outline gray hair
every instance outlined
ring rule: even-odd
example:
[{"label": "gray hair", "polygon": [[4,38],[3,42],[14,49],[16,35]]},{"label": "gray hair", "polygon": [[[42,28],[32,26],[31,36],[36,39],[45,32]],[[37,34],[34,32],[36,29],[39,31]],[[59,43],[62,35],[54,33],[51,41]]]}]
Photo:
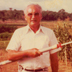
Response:
[{"label": "gray hair", "polygon": [[24,10],[24,14],[26,14],[27,10],[28,7],[31,6],[37,6],[40,10],[41,14],[42,13],[42,9],[40,5],[36,4],[31,4],[27,6]]}]

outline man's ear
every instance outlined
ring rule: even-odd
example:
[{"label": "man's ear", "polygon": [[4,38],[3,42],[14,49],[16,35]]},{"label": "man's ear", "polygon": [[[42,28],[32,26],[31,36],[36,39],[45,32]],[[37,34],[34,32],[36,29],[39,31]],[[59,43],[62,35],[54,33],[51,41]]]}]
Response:
[{"label": "man's ear", "polygon": [[27,20],[25,15],[24,14],[24,19]]},{"label": "man's ear", "polygon": [[41,15],[41,20],[42,18],[42,13]]}]

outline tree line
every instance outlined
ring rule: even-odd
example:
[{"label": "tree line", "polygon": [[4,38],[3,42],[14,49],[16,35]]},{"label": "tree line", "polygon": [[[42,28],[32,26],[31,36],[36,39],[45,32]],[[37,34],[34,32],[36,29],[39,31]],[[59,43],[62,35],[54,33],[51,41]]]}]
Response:
[{"label": "tree line", "polygon": [[[66,18],[70,18],[68,19],[72,21],[72,13],[65,12],[65,11],[66,10],[62,9],[57,12],[46,10],[48,11],[42,11],[42,16],[43,16],[42,20],[49,21],[54,21],[60,19],[61,20],[65,20]],[[13,9],[15,10],[9,9],[11,10],[1,10],[0,13],[0,20],[4,21],[9,19],[18,20],[24,20],[24,14],[23,10],[19,10]]]}]

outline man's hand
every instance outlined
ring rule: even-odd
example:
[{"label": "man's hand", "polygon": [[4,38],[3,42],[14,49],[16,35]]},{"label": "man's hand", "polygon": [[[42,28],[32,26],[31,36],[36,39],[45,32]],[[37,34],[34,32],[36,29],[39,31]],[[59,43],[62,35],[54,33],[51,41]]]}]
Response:
[{"label": "man's hand", "polygon": [[42,55],[42,51],[41,53],[37,48],[33,48],[28,50],[27,51],[27,56],[32,57],[36,57]]},{"label": "man's hand", "polygon": [[18,51],[10,50],[6,51],[9,53],[7,53],[8,57],[8,60],[12,60],[13,61],[21,59],[25,57],[36,57],[41,55],[43,53],[41,52],[36,48],[32,48],[34,49],[23,50],[25,51]]}]

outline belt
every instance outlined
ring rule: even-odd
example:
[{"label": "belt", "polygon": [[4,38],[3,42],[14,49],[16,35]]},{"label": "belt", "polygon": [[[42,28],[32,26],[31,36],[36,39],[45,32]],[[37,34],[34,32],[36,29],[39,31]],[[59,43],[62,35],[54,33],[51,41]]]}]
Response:
[{"label": "belt", "polygon": [[23,68],[20,64],[19,66],[21,70],[30,71],[41,71],[48,70],[48,68],[47,67],[43,68],[35,69],[31,69]]},{"label": "belt", "polygon": [[42,68],[44,69],[23,69],[26,71],[43,71],[47,68]]}]

